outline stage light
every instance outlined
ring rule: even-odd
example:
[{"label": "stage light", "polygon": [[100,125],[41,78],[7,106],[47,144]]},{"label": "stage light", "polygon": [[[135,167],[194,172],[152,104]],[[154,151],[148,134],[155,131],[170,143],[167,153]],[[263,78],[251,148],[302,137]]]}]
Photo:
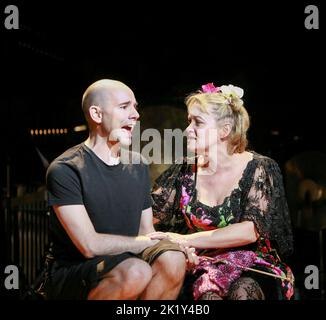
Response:
[{"label": "stage light", "polygon": [[281,133],[277,130],[273,130],[270,132],[272,134],[270,135],[277,136]]},{"label": "stage light", "polygon": [[74,127],[74,129],[72,129],[76,132],[85,131],[87,130],[87,126],[85,125],[82,125]]}]

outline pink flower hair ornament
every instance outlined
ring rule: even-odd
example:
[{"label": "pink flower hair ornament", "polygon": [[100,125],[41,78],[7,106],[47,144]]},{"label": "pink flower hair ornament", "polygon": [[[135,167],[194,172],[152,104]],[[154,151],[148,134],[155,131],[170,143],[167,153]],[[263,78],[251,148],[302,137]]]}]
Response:
[{"label": "pink flower hair ornament", "polygon": [[236,96],[240,99],[242,98],[244,94],[244,90],[241,88],[236,86],[230,85],[223,85],[219,87],[215,87],[213,83],[208,83],[206,84],[201,86],[202,90],[200,91],[203,93],[221,93],[228,98]]},{"label": "pink flower hair ornament", "polygon": [[218,87],[215,87],[213,83],[208,83],[206,84],[201,86],[203,94],[204,93],[217,93],[221,91],[222,90]]}]

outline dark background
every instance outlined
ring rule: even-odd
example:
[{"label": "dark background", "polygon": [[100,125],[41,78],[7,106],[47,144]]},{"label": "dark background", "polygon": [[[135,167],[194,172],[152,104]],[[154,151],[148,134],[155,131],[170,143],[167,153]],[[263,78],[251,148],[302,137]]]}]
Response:
[{"label": "dark background", "polygon": [[[304,9],[307,3],[286,4],[282,2],[251,3],[241,4],[218,1],[197,2],[193,5],[186,2],[167,3],[106,5],[94,1],[81,4],[52,1],[40,3],[27,1],[17,1],[20,14],[20,30],[7,30],[1,25],[1,77],[0,114],[2,143],[0,181],[4,189],[5,163],[9,161],[13,169],[12,186],[16,184],[42,180],[43,173],[39,168],[40,164],[34,145],[50,160],[68,146],[83,139],[73,133],[72,128],[85,122],[79,106],[82,94],[90,83],[101,78],[114,78],[126,82],[135,92],[141,108],[151,105],[168,103],[184,109],[183,100],[188,93],[198,89],[202,83],[213,82],[217,85],[230,83],[243,87],[245,91],[244,100],[253,122],[249,135],[251,146],[259,152],[267,152],[281,162],[296,152],[309,149],[325,150],[323,130],[324,119],[322,113],[324,105],[322,81],[319,75],[323,75],[325,50],[322,45],[321,30],[306,30],[304,26]],[[36,128],[68,128],[68,135],[32,140],[29,131]],[[270,133],[276,130],[280,133],[277,137]]]},{"label": "dark background", "polygon": [[[168,2],[120,2],[116,4],[106,1],[67,2],[51,1],[38,2],[26,1],[12,1],[20,10],[20,30],[6,30],[3,23],[6,16],[3,12],[7,3],[0,2],[1,59],[0,64],[0,133],[2,138],[0,162],[0,188],[3,196],[7,190],[6,169],[10,166],[11,195],[15,194],[17,185],[37,186],[43,184],[45,171],[35,147],[50,161],[67,148],[82,141],[86,133],[76,133],[71,129],[85,122],[80,107],[81,97],[88,84],[103,78],[117,79],[126,83],[133,89],[142,110],[146,113],[146,108],[167,104],[180,108],[185,108],[183,102],[186,95],[208,82],[213,82],[217,85],[232,83],[245,89],[244,101],[252,121],[249,133],[250,146],[256,151],[270,156],[277,160],[283,170],[286,161],[298,153],[314,150],[325,152],[324,116],[325,100],[324,76],[325,68],[325,49],[322,32],[324,17],[323,6],[317,2],[294,2],[276,1],[239,3],[222,1]],[[304,8],[310,4],[318,5],[320,13],[320,30],[306,30],[304,26]],[[30,129],[67,128],[68,134],[37,137],[30,136]],[[154,112],[152,116],[156,120],[161,116]]]}]

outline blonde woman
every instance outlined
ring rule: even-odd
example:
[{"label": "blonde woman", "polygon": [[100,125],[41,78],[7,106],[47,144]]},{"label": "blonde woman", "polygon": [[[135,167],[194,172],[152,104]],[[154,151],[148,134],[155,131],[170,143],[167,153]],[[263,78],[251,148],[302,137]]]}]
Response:
[{"label": "blonde woman", "polygon": [[[157,179],[152,193],[154,215],[159,221],[157,230],[170,231],[164,235],[185,247],[195,248],[198,258],[189,271],[195,277],[192,288],[194,299],[202,299],[260,300],[269,299],[290,299],[293,294],[293,275],[290,269],[281,259],[292,252],[292,232],[280,169],[276,162],[270,158],[251,151],[247,151],[247,131],[249,127],[249,117],[242,100],[243,90],[232,85],[217,87],[210,83],[202,86],[201,90],[189,95],[186,100],[189,124],[186,130],[188,149],[196,154],[194,165],[189,163],[189,158],[178,164],[174,164]],[[152,234],[153,239],[162,237],[162,233]]]}]

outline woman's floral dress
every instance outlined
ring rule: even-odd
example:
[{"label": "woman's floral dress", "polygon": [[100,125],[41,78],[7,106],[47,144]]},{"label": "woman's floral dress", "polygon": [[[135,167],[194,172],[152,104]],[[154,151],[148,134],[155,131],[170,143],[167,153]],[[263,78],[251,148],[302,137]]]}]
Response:
[{"label": "woman's floral dress", "polygon": [[289,267],[281,261],[279,254],[283,257],[289,255],[292,251],[292,232],[281,172],[276,162],[269,158],[253,152],[253,158],[246,167],[236,189],[219,205],[212,207],[206,205],[197,200],[196,179],[196,165],[187,164],[185,160],[180,164],[176,163],[169,168],[157,179],[152,192],[154,217],[159,220],[157,230],[185,233],[198,232],[223,228],[231,224],[252,220],[260,237],[254,244],[230,249],[215,249],[199,250],[200,263],[191,271],[195,278],[193,285],[193,297],[198,300],[206,292],[213,292],[224,298],[230,297],[230,291],[237,287],[240,278],[249,277],[257,280],[266,297],[269,290],[277,292],[277,296],[270,296],[274,299],[290,299],[293,294],[293,287],[294,277]]}]

